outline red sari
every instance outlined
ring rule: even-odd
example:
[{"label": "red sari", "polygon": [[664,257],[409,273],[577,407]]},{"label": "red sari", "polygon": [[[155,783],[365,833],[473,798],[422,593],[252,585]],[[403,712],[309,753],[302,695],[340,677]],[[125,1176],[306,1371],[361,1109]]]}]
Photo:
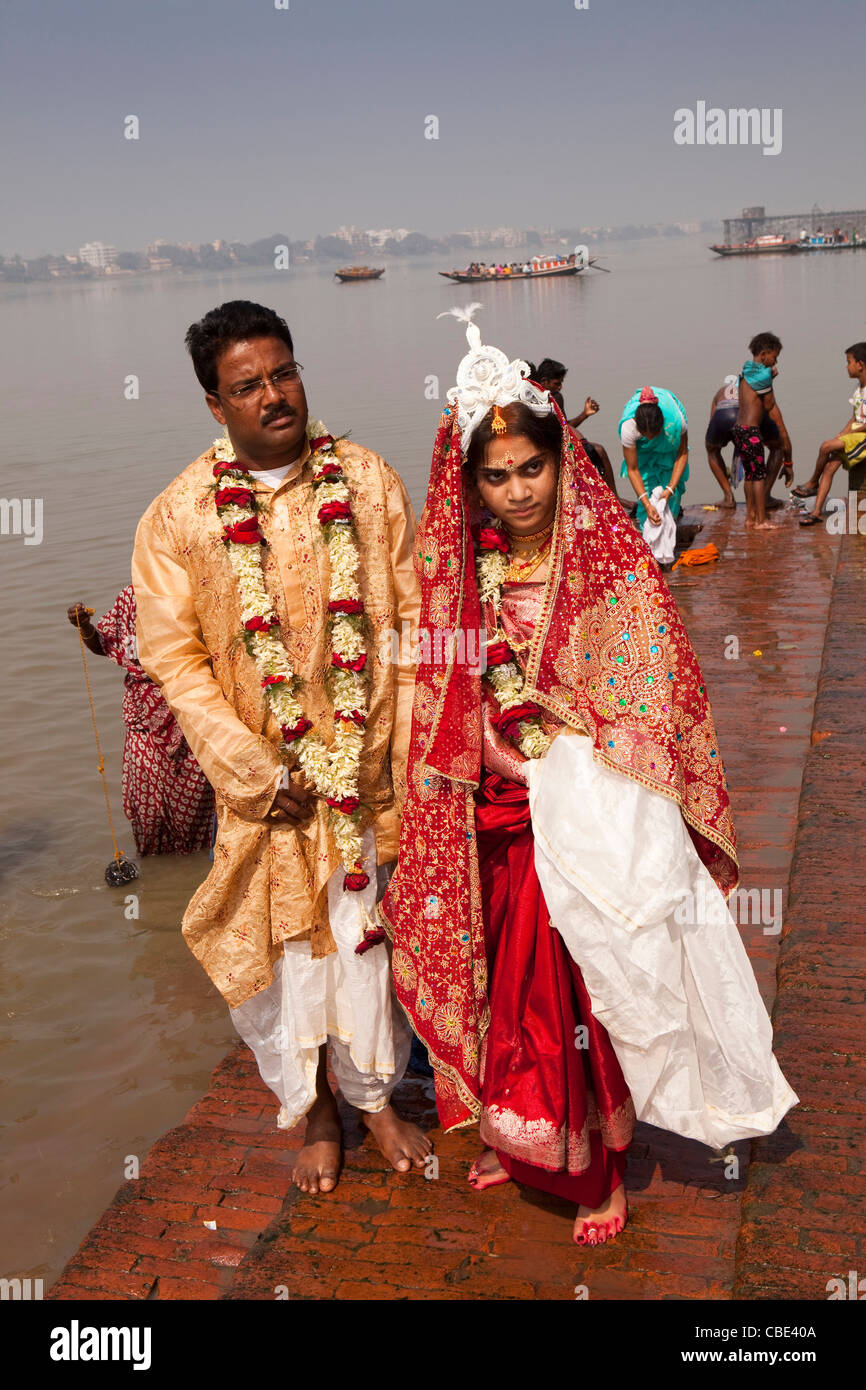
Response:
[{"label": "red sari", "polygon": [[[626,1149],[632,1137],[635,1116],[632,1101],[606,1030],[594,1019],[582,974],[551,923],[536,872],[527,788],[522,772],[523,754],[497,734],[485,716],[482,781],[474,800],[488,978],[490,1021],[482,1049],[480,1135],[512,1178],[574,1202],[597,1208],[623,1180]],[[540,608],[543,584],[508,585],[504,591],[501,616],[503,629],[520,644],[530,637]]]},{"label": "red sari", "polygon": [[[537,890],[525,812],[501,797],[486,772],[520,784],[520,773],[492,766],[481,714],[491,697],[479,664],[469,657],[478,650],[483,622],[474,555],[477,501],[467,479],[457,412],[449,404],[440,420],[415,556],[422,594],[420,628],[441,639],[422,646],[418,666],[398,866],[379,911],[392,937],[395,990],[434,1066],[438,1112],[446,1130],[484,1120],[484,1134],[508,1164],[531,1163],[534,1182],[563,1181],[594,1171],[593,1137],[600,1162],[615,1166],[631,1135],[630,1103],[607,1039],[588,1013],[582,982],[547,923],[547,913],[529,898]],[[554,405],[562,433],[557,506],[540,615],[516,614],[533,639],[513,649],[525,666],[524,699],[538,707],[552,730],[564,725],[568,737],[588,736],[595,762],[676,802],[700,859],[725,894],[737,884],[737,869],[729,799],[703,676],[670,592],[651,553],[587,458],[583,447]],[[553,1135],[552,1147],[520,1145],[519,1110],[504,1062],[530,1056],[530,1045],[546,1080],[531,1091],[523,1070],[511,1068],[527,1121],[540,1121],[533,1134]],[[574,1027],[586,1027],[586,1049],[574,1048]],[[491,1016],[490,956],[495,974],[496,1020]],[[523,1026],[530,1013],[537,1020],[529,1040]],[[543,1098],[545,1114],[530,1108]],[[501,1042],[485,1042],[489,1029]]]}]

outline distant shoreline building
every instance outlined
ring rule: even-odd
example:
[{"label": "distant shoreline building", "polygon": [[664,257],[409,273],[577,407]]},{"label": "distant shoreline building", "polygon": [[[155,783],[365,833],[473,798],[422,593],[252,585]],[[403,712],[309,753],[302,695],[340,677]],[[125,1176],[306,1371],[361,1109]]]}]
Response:
[{"label": "distant shoreline building", "polygon": [[81,246],[79,250],[79,256],[80,260],[94,268],[104,270],[116,264],[118,256],[117,250],[114,246],[105,244],[99,241],[95,241]]},{"label": "distant shoreline building", "polygon": [[768,217],[763,206],[744,207],[741,217],[724,220],[724,240],[727,245],[749,242],[762,235],[785,235],[792,240],[798,240],[804,230],[811,236],[821,231],[826,233],[838,229],[849,239],[856,230],[858,237],[866,237],[866,210],[842,211],[825,211],[815,206],[811,212],[803,214],[788,214]]},{"label": "distant shoreline building", "polygon": [[[388,240],[399,242],[405,239],[410,233],[408,229],[402,228],[383,228],[381,229],[370,229],[363,233],[364,244],[376,249],[381,249]],[[337,236],[341,235],[338,230]]]}]

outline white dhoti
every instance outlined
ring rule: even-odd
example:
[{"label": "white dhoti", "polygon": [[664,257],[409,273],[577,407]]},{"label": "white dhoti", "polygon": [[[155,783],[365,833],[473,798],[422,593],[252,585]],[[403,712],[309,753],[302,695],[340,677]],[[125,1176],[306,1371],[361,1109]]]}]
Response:
[{"label": "white dhoti", "polygon": [[343,868],[333,874],[328,885],[330,924],[337,950],[324,957],[313,959],[309,942],[285,941],[269,987],[230,1011],[233,1025],[255,1055],[262,1078],[280,1100],[278,1127],[292,1129],[315,1103],[319,1047],[328,1040],[332,1066],[344,1098],[355,1107],[372,1114],[385,1108],[408,1063],[412,1035],[392,991],[390,955],[387,943],[378,944],[361,955],[355,952],[361,938],[359,899],[374,918],[377,890],[374,832],[368,830],[363,837],[363,856],[372,882],[360,893],[343,891]]},{"label": "white dhoti", "polygon": [[608,1031],[633,1099],[638,1119],[718,1148],[732,1141],[772,1132],[798,1098],[784,1078],[772,1051],[772,1027],[739,931],[718,888],[699,858],[676,802],[595,760],[589,738],[565,735],[556,738],[545,758],[529,763],[529,790],[537,872],[552,921],[584,976],[595,1016]]}]

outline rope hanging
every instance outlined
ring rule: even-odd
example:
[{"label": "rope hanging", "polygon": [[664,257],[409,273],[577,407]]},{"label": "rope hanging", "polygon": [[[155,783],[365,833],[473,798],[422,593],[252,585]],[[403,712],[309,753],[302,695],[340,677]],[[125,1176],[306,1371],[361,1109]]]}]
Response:
[{"label": "rope hanging", "polygon": [[[135,863],[126,859],[124,853],[118,846],[113,823],[103,757],[99,738],[92,692],[87,667],[85,644],[80,624],[80,617],[76,612],[76,625],[78,633],[83,667],[98,757],[97,768],[102,780],[108,819],[114,851],[113,862],[105,869],[105,879],[109,886],[120,886],[139,877],[139,870]],[[87,613],[92,614],[95,610],[87,608]]]}]

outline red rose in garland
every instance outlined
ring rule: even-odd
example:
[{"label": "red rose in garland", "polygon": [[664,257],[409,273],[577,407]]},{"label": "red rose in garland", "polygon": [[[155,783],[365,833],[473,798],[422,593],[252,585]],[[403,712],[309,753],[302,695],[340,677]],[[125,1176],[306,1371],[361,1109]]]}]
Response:
[{"label": "red rose in garland", "polygon": [[305,718],[301,718],[295,726],[291,727],[285,725],[281,726],[281,730],[284,740],[288,744],[294,743],[305,735],[313,726],[311,721]]},{"label": "red rose in garland", "polygon": [[225,542],[248,545],[264,543],[264,537],[260,531],[257,517],[254,515],[244,520],[229,524],[224,526],[223,537]]},{"label": "red rose in garland", "polygon": [[324,525],[331,521],[342,520],[351,520],[351,509],[348,502],[333,501],[323,504],[318,511],[318,517],[320,524]]},{"label": "red rose in garland", "polygon": [[218,508],[224,506],[233,505],[241,507],[253,507],[253,494],[249,489],[238,486],[227,486],[218,489],[215,495],[215,501]]},{"label": "red rose in garland", "polygon": [[540,718],[541,710],[538,705],[530,701],[524,702],[494,716],[492,721],[495,727],[508,738],[517,739],[520,733],[519,726],[521,722]]},{"label": "red rose in garland", "polygon": [[513,651],[505,641],[489,642],[484,649],[484,659],[488,667],[501,665],[515,660]]},{"label": "red rose in garland", "polygon": [[478,546],[483,551],[497,550],[504,554],[509,554],[511,548],[508,538],[500,529],[493,527],[481,527],[479,533]]},{"label": "red rose in garland", "polygon": [[367,661],[367,654],[364,653],[354,660],[349,660],[340,656],[337,652],[333,653],[331,662],[332,666],[344,670],[359,673],[364,669]]},{"label": "red rose in garland", "polygon": [[329,602],[328,607],[329,612],[350,615],[360,614],[364,611],[362,601],[358,600],[351,599],[347,600],[333,600]]}]

